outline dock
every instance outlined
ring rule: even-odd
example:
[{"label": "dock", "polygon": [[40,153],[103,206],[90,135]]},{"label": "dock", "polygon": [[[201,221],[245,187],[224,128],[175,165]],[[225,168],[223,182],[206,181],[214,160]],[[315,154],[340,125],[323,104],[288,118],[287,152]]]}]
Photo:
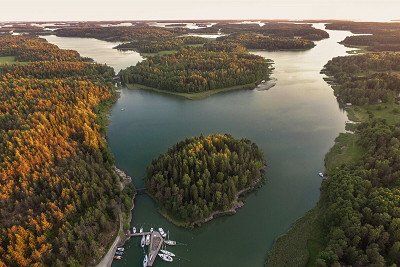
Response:
[{"label": "dock", "polygon": [[158,253],[161,248],[164,241],[163,237],[161,235],[158,231],[154,231],[152,232],[132,233],[130,231],[129,235],[132,237],[145,236],[150,235],[150,243],[148,247],[148,261],[147,266],[153,266],[154,263],[158,255]]}]

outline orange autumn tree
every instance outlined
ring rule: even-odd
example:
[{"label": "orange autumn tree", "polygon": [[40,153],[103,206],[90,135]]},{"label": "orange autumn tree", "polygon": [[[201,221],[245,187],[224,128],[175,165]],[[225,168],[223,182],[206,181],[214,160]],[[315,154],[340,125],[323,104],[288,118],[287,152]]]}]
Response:
[{"label": "orange autumn tree", "polygon": [[[0,36],[0,56],[14,56],[21,61],[35,61],[30,63],[0,66],[0,266],[86,265],[95,263],[102,253],[102,249],[110,243],[115,232],[120,210],[128,210],[132,188],[119,189],[120,179],[113,170],[113,161],[108,150],[104,137],[101,133],[104,126],[98,122],[104,113],[100,107],[114,99],[115,92],[111,83],[114,72],[107,66],[86,62],[76,51],[62,50],[40,38],[17,36]],[[83,252],[92,251],[91,255]]]}]

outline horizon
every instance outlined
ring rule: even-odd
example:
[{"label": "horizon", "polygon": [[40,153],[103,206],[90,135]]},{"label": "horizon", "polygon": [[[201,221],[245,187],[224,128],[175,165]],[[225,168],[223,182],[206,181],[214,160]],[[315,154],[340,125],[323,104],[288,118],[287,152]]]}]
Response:
[{"label": "horizon", "polygon": [[371,0],[367,1],[361,0],[350,0],[346,1],[340,0],[306,0],[299,3],[294,0],[270,0],[266,1],[254,0],[221,0],[217,2],[209,0],[196,0],[192,1],[174,0],[166,2],[161,0],[141,0],[133,2],[126,0],[117,0],[113,2],[89,0],[83,2],[78,0],[64,1],[39,0],[34,2],[27,0],[4,0],[0,22],[21,22],[78,21],[155,21],[208,20],[291,20],[295,21],[302,20],[342,20],[365,21],[395,21],[400,19],[398,12],[400,8],[400,1],[392,0]]}]

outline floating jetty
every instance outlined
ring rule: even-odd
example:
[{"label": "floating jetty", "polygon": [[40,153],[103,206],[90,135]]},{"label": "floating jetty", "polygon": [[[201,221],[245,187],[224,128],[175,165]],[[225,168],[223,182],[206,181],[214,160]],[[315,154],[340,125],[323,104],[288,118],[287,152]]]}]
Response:
[{"label": "floating jetty", "polygon": [[153,266],[154,262],[155,261],[164,241],[163,237],[161,235],[158,231],[154,231],[152,232],[132,233],[131,232],[128,234],[132,237],[143,236],[150,235],[150,244],[148,247],[148,259],[147,266]]}]

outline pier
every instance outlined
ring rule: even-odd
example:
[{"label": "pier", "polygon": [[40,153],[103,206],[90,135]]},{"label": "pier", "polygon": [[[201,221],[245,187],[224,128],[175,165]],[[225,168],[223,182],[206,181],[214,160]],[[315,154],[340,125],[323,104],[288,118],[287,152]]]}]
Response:
[{"label": "pier", "polygon": [[145,236],[150,235],[150,243],[148,247],[148,261],[147,266],[153,266],[155,260],[156,260],[158,253],[161,248],[164,241],[163,237],[161,235],[158,231],[154,231],[152,232],[132,233],[128,234],[132,237]]}]

